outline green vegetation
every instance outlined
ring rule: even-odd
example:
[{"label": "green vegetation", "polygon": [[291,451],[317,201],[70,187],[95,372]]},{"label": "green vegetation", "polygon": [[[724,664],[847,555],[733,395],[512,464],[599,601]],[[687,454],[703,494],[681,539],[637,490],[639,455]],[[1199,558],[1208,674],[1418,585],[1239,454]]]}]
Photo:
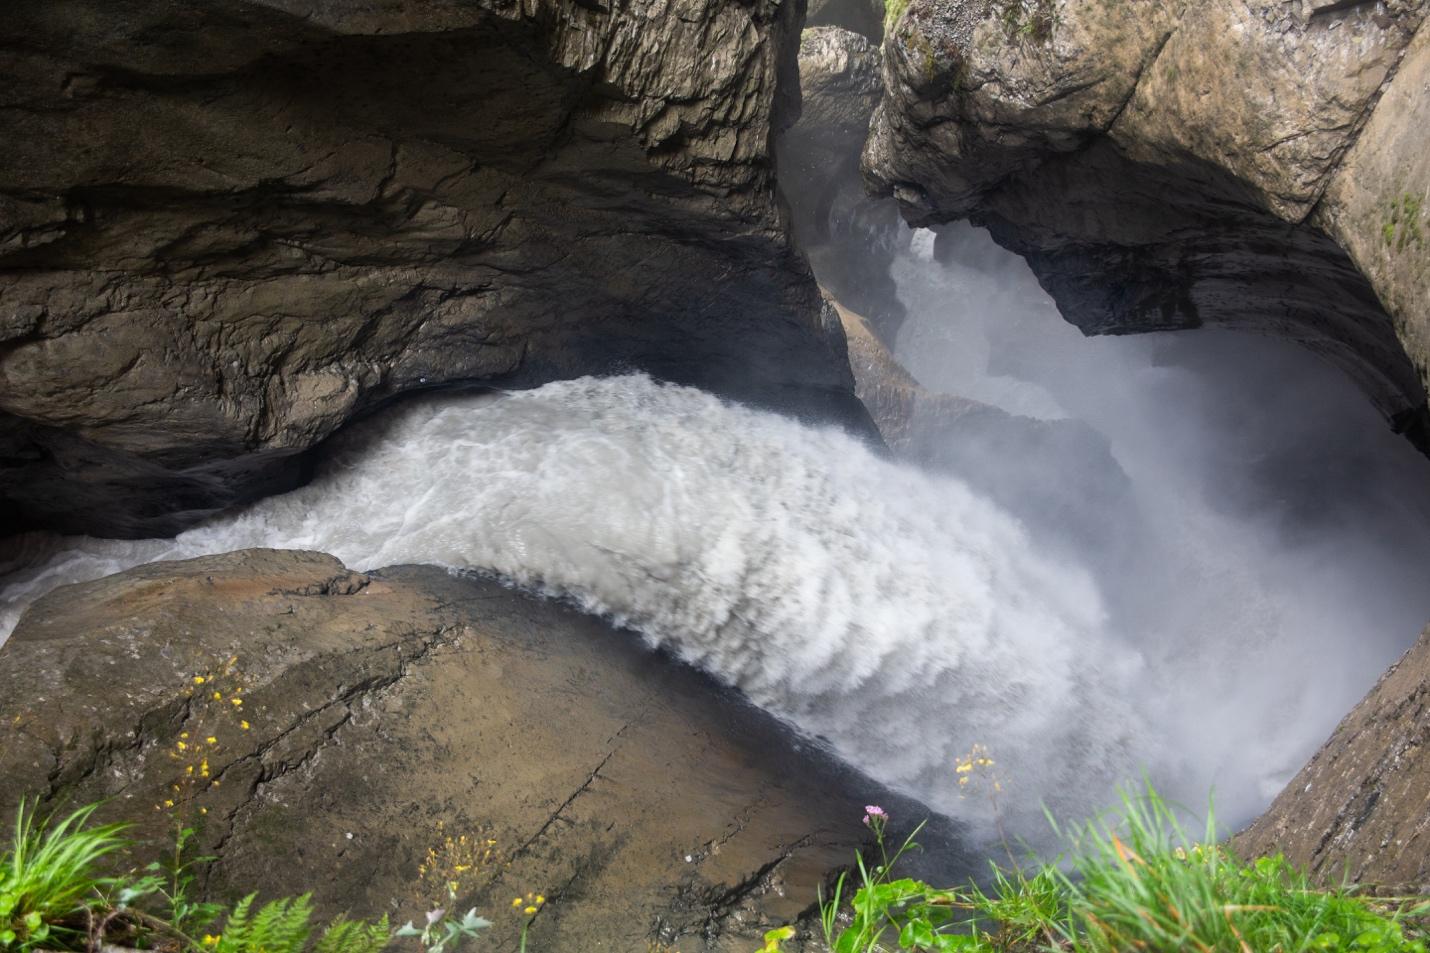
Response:
[{"label": "green vegetation", "polygon": [[[1218,844],[1210,810],[1201,842],[1187,836],[1175,813],[1148,784],[1144,791],[1124,795],[1117,815],[1062,832],[1072,847],[1065,862],[994,868],[990,885],[943,889],[894,874],[895,866],[916,845],[917,830],[890,854],[885,841],[886,813],[872,805],[865,820],[874,832],[879,856],[873,866],[858,858],[856,891],[849,897],[844,876],[821,906],[822,935],[832,953],[874,953],[893,949],[969,953],[1020,953],[1032,951],[1179,953],[1297,953],[1301,951],[1346,951],[1350,953],[1426,953],[1425,932],[1414,924],[1430,907],[1406,898],[1372,900],[1347,888],[1319,889],[1280,856],[1244,863]],[[992,766],[985,754],[974,765]],[[778,938],[764,950],[780,950]]]},{"label": "green vegetation", "polygon": [[[37,822],[33,807],[21,804],[8,851],[0,855],[0,952],[95,951],[113,944],[178,953],[378,953],[408,938],[416,941],[410,948],[435,953],[454,951],[492,924],[471,910],[461,917],[449,916],[441,906],[427,913],[421,928],[410,922],[393,931],[386,916],[371,922],[340,917],[323,926],[314,922],[310,895],[276,899],[255,907],[256,894],[248,895],[231,908],[193,901],[189,896],[194,861],[184,859],[182,850],[194,831],[184,828],[177,837],[176,861],[168,865],[153,864],[125,875],[103,876],[97,868],[104,857],[121,857],[131,846],[123,837],[123,825],[90,825],[96,806],[87,806],[54,823]],[[460,875],[472,869],[467,863],[454,872],[445,861],[472,859],[464,838],[451,838],[458,850],[433,849],[424,868],[443,875],[448,901],[455,900]],[[544,906],[545,898],[534,894],[514,900],[515,913],[528,917]],[[526,928],[520,935],[525,950]]]},{"label": "green vegetation", "polygon": [[27,952],[77,935],[73,925],[74,916],[89,911],[111,882],[95,874],[96,862],[119,847],[119,826],[86,827],[95,807],[83,808],[50,827],[36,822],[34,810],[23,803],[18,808],[10,849],[0,860],[0,949]]},{"label": "green vegetation", "polygon": [[910,0],[885,0],[884,30],[886,34],[890,33],[908,7]]},{"label": "green vegetation", "polygon": [[[36,822],[34,808],[21,804],[8,850],[0,858],[0,950],[24,953],[41,950],[64,951],[98,950],[105,944],[121,942],[140,948],[200,953],[378,953],[400,936],[424,936],[409,924],[394,933],[385,916],[374,923],[337,918],[312,940],[315,930],[309,896],[278,899],[254,909],[255,895],[249,895],[228,911],[217,905],[195,903],[188,898],[191,863],[182,860],[183,847],[193,830],[183,829],[177,839],[179,859],[171,870],[155,864],[127,876],[101,876],[97,867],[102,858],[123,853],[131,845],[122,837],[123,825],[89,825],[96,806],[87,806],[54,823]],[[468,937],[487,924],[471,912],[462,920],[450,920],[440,914],[429,918],[428,930]],[[186,931],[222,922],[221,932],[192,936]],[[443,943],[421,941],[428,953],[441,953]]]},{"label": "green vegetation", "polygon": [[1422,248],[1426,241],[1421,221],[1422,199],[1407,192],[1391,201],[1388,216],[1382,227],[1383,238],[1387,246],[1397,252],[1403,252],[1409,247]]},{"label": "green vegetation", "polygon": [[1008,40],[1026,39],[1040,44],[1049,42],[1052,38],[1059,21],[1055,0],[1002,0],[1001,18]]}]

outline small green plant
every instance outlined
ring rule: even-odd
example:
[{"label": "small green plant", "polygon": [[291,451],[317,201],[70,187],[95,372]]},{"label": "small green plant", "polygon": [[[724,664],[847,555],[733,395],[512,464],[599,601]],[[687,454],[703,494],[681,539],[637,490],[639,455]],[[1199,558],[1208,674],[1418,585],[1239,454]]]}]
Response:
[{"label": "small green plant", "polygon": [[[893,950],[981,953],[1121,953],[1132,950],[1154,953],[1309,953],[1316,950],[1349,953],[1427,953],[1424,935],[1410,924],[1430,911],[1430,905],[1408,899],[1370,900],[1345,887],[1321,890],[1281,856],[1242,862],[1217,843],[1213,812],[1209,809],[1201,842],[1189,837],[1175,812],[1148,783],[1141,790],[1123,794],[1118,812],[1063,832],[1071,847],[1068,857],[1024,867],[994,865],[988,884],[944,889],[893,874],[896,866],[916,845],[917,828],[890,854],[886,846],[887,812],[868,806],[863,822],[873,831],[877,856],[872,864],[856,856],[857,889],[848,896],[848,876],[840,876],[830,897],[820,897],[820,925],[830,953],[882,953]],[[987,752],[977,745],[954,767],[961,793],[984,785],[995,805],[1001,786]],[[783,936],[771,932],[761,953],[778,953]]]},{"label": "small green plant", "polygon": [[100,903],[112,881],[95,873],[96,862],[124,846],[121,825],[87,826],[97,805],[80,808],[55,824],[37,820],[36,807],[22,801],[18,807],[10,849],[0,857],[0,950],[25,953],[69,936],[80,935],[83,918]]},{"label": "small green plant", "polygon": [[213,860],[211,856],[187,857],[189,844],[197,833],[196,827],[179,826],[175,832],[173,848],[166,860],[152,862],[145,869],[147,876],[134,884],[130,891],[141,891],[136,897],[151,894],[158,896],[163,901],[165,921],[181,933],[194,933],[210,924],[223,912],[220,905],[195,900],[191,895],[196,869]]},{"label": "small green plant", "polygon": [[1001,18],[1007,40],[1029,40],[1041,44],[1051,40],[1059,22],[1056,0],[1003,0]]},{"label": "small green plant", "polygon": [[1425,244],[1425,235],[1421,223],[1422,201],[1417,197],[1407,192],[1391,200],[1388,217],[1382,228],[1383,238],[1387,246],[1397,252],[1403,252],[1409,247],[1419,248]]},{"label": "small green plant", "polygon": [[1075,950],[1105,953],[1129,949],[1270,950],[1332,950],[1425,953],[1424,941],[1406,936],[1401,914],[1385,915],[1347,889],[1317,890],[1305,875],[1279,855],[1244,863],[1217,844],[1213,812],[1209,810],[1202,842],[1196,842],[1185,833],[1174,810],[1148,785],[1136,795],[1124,793],[1117,816],[1096,821],[1071,831],[1073,876],[1060,875],[1069,913],[1063,936]]},{"label": "small green plant", "polygon": [[763,937],[764,942],[762,946],[756,953],[783,953],[783,942],[792,938],[795,932],[793,928],[786,926],[767,931]]},{"label": "small green plant", "polygon": [[[202,945],[215,953],[305,953],[309,948],[309,940],[314,930],[310,894],[294,898],[284,898],[268,902],[254,912],[253,905],[257,895],[250,895],[239,901],[227,918],[220,935],[204,935]],[[339,918],[333,921],[311,947],[312,953],[378,953],[388,946],[392,936],[386,916],[373,923]]]},{"label": "small green plant", "polygon": [[[477,937],[481,931],[491,926],[491,922],[477,915],[475,909],[468,910],[461,918],[448,917],[443,909],[437,909],[428,913],[425,925],[419,929],[410,920],[393,934],[398,937],[415,937],[427,953],[443,953],[450,946],[456,948],[463,939]],[[522,949],[525,949],[525,930],[522,935]]]}]

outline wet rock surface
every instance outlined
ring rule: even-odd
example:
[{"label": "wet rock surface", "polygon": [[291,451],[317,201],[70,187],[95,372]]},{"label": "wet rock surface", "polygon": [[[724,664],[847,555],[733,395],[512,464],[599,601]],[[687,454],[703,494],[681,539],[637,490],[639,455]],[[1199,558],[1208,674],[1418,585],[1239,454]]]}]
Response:
[{"label": "wet rock surface", "polygon": [[1349,372],[1398,430],[1430,450],[1425,388],[1430,358],[1425,241],[1430,180],[1423,140],[1424,86],[1430,55],[1422,0],[1358,4],[1222,0],[1209,4],[1098,0],[915,0],[885,42],[885,96],[874,118],[863,165],[876,189],[898,198],[906,218],[919,225],[966,218],[988,227],[999,243],[1025,256],[1066,317],[1089,333],[1119,333],[1216,325],[1279,334],[1305,344]]},{"label": "wet rock surface", "polygon": [[398,3],[232,0],[185,6],[156,1],[20,0],[0,27],[0,127],[9,146],[0,157],[0,521],[114,535],[165,535],[218,508],[300,482],[307,452],[344,423],[403,391],[455,384],[533,385],[553,379],[636,368],[738,399],[861,428],[868,425],[853,397],[838,330],[821,322],[817,288],[787,240],[772,180],[771,137],[799,112],[795,64],[800,8],[793,0],[591,3],[550,0]]},{"label": "wet rock surface", "polygon": [[[140,822],[135,832],[156,853],[171,835],[173,810],[155,810],[168,798],[202,827],[196,851],[219,856],[201,884],[207,896],[230,899],[256,888],[268,896],[313,890],[320,912],[419,918],[441,891],[418,871],[430,848],[461,834],[495,841],[493,861],[462,877],[462,898],[496,920],[496,946],[512,946],[518,925],[509,898],[538,890],[550,899],[532,924],[532,948],[551,951],[644,950],[649,939],[686,949],[749,951],[759,930],[807,912],[827,874],[848,862],[862,837],[862,805],[881,792],[705,678],[587,616],[485,582],[413,566],[359,575],[322,553],[253,550],[175,563],[158,563],[51,593],[32,607],[0,654],[0,715],[9,739],[0,754],[0,807],[37,794],[47,810],[107,798],[101,814]],[[208,759],[213,784],[169,788],[184,763],[169,756],[186,734],[191,745],[215,737]],[[237,685],[243,686],[241,712],[227,710]],[[920,838],[947,861],[935,833]]]},{"label": "wet rock surface", "polygon": [[1425,754],[1430,745],[1430,633],[1428,629],[1339,725],[1333,735],[1296,776],[1262,816],[1233,840],[1233,847],[1245,856],[1280,852],[1327,884],[1349,880],[1414,893],[1430,892],[1430,761]]}]

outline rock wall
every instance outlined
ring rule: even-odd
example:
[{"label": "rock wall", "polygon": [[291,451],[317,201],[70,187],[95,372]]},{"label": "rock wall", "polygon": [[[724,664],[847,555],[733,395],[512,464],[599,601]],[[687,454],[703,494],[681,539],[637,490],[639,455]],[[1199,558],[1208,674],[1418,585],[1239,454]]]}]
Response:
[{"label": "rock wall", "polygon": [[795,57],[803,5],[796,0],[590,0],[216,0],[195,6],[150,0],[18,0],[0,31],[0,443],[0,522],[122,535],[167,534],[216,508],[300,481],[305,452],[350,419],[404,391],[456,384],[533,385],[550,379],[634,368],[752,402],[861,427],[868,423],[854,399],[838,327],[822,321],[816,287],[786,238],[772,178],[771,136],[798,115]]},{"label": "rock wall", "polygon": [[884,340],[893,340],[904,314],[889,270],[900,239],[898,209],[894,203],[867,195],[859,167],[859,155],[869,129],[869,120],[882,94],[879,47],[858,33],[835,26],[815,26],[803,31],[799,51],[802,110],[799,121],[779,137],[777,149],[782,176],[780,185],[790,205],[792,230],[796,244],[807,257],[824,290],[869,320]]},{"label": "rock wall", "polygon": [[1283,335],[1301,341],[1348,371],[1399,430],[1430,452],[1425,386],[1430,370],[1430,165],[1424,137],[1430,57],[1425,0],[1380,0],[1350,3],[1325,0],[1218,0],[1196,4],[1159,0],[914,0],[885,43],[885,91],[863,159],[872,187],[898,198],[906,218],[921,225],[967,217],[988,227],[999,242],[1025,256],[1066,317],[1091,334],[1222,325]]},{"label": "rock wall", "polygon": [[[560,953],[645,950],[649,939],[680,949],[749,952],[761,929],[794,919],[809,908],[829,872],[848,863],[867,832],[859,822],[865,803],[889,796],[698,673],[644,648],[634,637],[567,608],[436,569],[410,567],[358,575],[322,554],[255,550],[141,568],[53,592],[32,607],[0,654],[0,717],[8,739],[0,749],[0,810],[10,814],[21,796],[41,796],[41,810],[55,811],[103,798],[102,816],[138,823],[132,834],[153,854],[168,849],[175,815],[200,825],[195,854],[218,856],[199,885],[206,896],[231,900],[255,888],[266,897],[312,890],[320,912],[417,919],[444,895],[443,875],[420,872],[429,850],[461,835],[494,841],[492,858],[460,876],[459,900],[495,920],[490,948],[513,949],[521,920],[509,909],[510,897],[537,890],[549,900],[532,924],[531,948]],[[883,801],[907,824],[923,815],[896,799]],[[210,777],[184,773],[202,756]]]},{"label": "rock wall", "polygon": [[1430,744],[1430,633],[1429,629],[1341,723],[1332,736],[1261,817],[1232,841],[1236,851],[1249,856],[1281,852],[1325,882],[1337,883],[1344,879],[1417,894],[1430,890],[1430,760],[1424,756]]}]

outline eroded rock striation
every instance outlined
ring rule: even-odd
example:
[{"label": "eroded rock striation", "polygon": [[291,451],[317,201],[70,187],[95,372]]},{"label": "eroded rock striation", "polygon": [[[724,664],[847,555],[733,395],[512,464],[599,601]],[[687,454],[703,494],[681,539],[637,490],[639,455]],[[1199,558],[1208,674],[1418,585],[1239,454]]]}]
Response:
[{"label": "eroded rock striation", "polygon": [[[519,921],[508,909],[511,897],[538,890],[550,899],[531,927],[533,948],[564,953],[645,950],[649,939],[686,949],[749,951],[761,927],[790,921],[809,908],[829,871],[848,863],[863,835],[862,804],[887,794],[821,755],[726,690],[588,616],[487,583],[415,566],[359,575],[323,554],[254,550],[140,568],[52,592],[32,607],[0,654],[0,712],[8,740],[0,750],[0,807],[11,811],[20,796],[39,796],[46,812],[105,798],[103,816],[139,822],[134,834],[157,853],[172,838],[173,814],[202,822],[196,853],[217,855],[201,884],[204,894],[229,900],[256,888],[266,897],[312,890],[321,912],[417,918],[445,893],[441,873],[420,873],[429,848],[462,835],[495,842],[492,859],[460,874],[461,898],[495,920],[493,948],[514,948]],[[203,750],[210,778],[184,779],[190,751],[171,757],[181,742]]]},{"label": "eroded rock striation", "polygon": [[1248,856],[1281,852],[1325,882],[1338,884],[1343,878],[1419,894],[1430,888],[1430,761],[1424,754],[1430,743],[1430,633],[1428,629],[1341,723],[1332,736],[1263,814],[1234,840],[1235,849]]},{"label": "eroded rock striation", "polygon": [[1025,256],[1066,317],[1091,334],[1221,325],[1278,334],[1299,340],[1347,370],[1399,430],[1430,451],[1425,385],[1430,369],[1430,156],[1423,134],[1430,117],[1430,41],[1424,0],[1351,3],[1314,0],[1218,0],[1197,4],[1159,0],[915,0],[885,41],[885,90],[864,155],[864,169],[875,189],[898,198],[906,218],[919,225],[966,218],[987,226],[999,242]]},{"label": "eroded rock striation", "polygon": [[0,154],[0,520],[117,535],[167,534],[214,509],[300,480],[304,452],[363,411],[405,391],[454,384],[522,385],[634,367],[755,403],[863,427],[836,326],[822,321],[817,288],[786,238],[772,179],[771,138],[797,116],[796,50],[802,6],[794,0],[603,3],[559,0],[431,0],[419,4],[349,0],[222,0],[192,6],[153,1],[19,0],[0,27],[0,128],[7,146]]}]

